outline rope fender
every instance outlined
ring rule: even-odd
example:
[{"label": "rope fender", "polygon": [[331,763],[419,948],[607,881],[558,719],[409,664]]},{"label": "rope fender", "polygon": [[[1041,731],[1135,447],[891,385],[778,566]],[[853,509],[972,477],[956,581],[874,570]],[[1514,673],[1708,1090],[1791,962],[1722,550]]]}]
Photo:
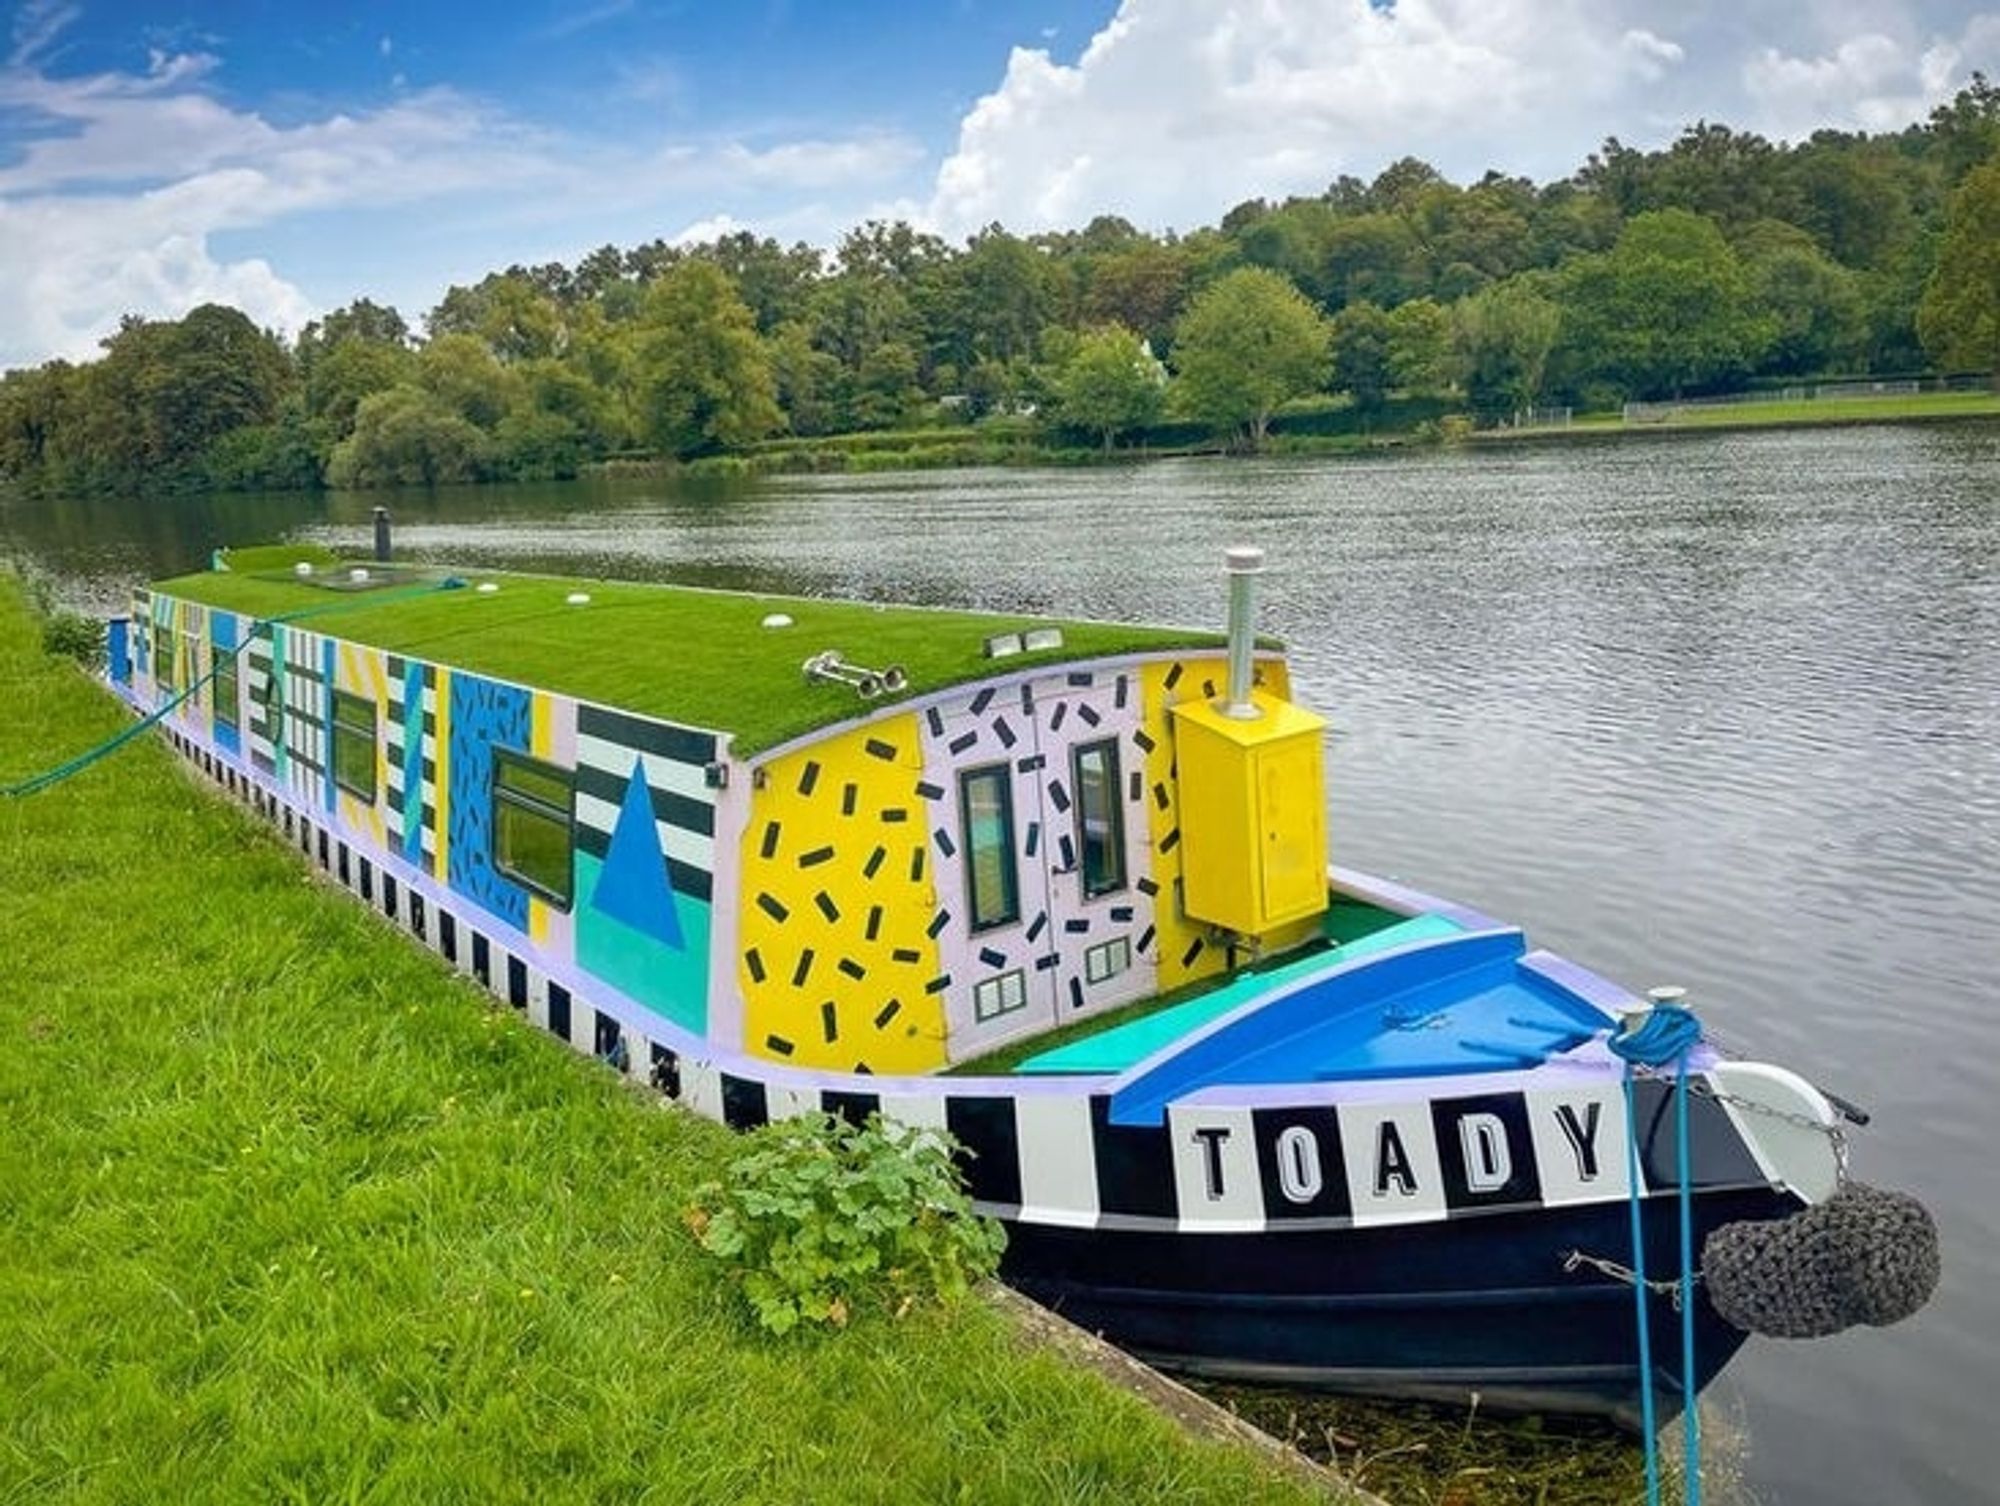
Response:
[{"label": "rope fender", "polygon": [[1915,1314],[1931,1298],[1940,1277],[1941,1259],[1936,1223],[1922,1203],[1908,1194],[1847,1182],[1823,1202],[1782,1219],[1737,1221],[1715,1229],[1704,1242],[1700,1267],[1711,1304],[1721,1317],[1739,1329],[1774,1338],[1828,1337],[1856,1325],[1887,1326]]}]

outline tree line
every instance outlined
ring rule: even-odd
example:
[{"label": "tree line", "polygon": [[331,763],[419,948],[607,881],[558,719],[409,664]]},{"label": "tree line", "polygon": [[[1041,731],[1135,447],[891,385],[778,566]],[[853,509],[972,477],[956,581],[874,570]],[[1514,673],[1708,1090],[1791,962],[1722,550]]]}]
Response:
[{"label": "tree line", "polygon": [[630,453],[688,459],[742,453],[770,440],[1001,420],[1054,444],[1112,446],[1168,423],[1254,449],[1287,404],[1330,394],[1365,422],[1398,394],[1427,395],[1483,424],[1542,402],[1588,409],[1823,375],[1901,375],[1938,367],[2000,372],[2000,91],[1979,75],[1921,124],[1877,135],[1824,131],[1791,146],[1704,121],[1655,152],[1608,141],[1568,178],[1544,185],[1495,173],[1464,186],[1407,157],[1367,183],[1343,175],[1317,196],[1240,203],[1211,228],[1152,235],[1107,215],[1077,230],[1020,237],[995,224],[957,247],[904,223],[866,223],[828,252],[738,232],[695,246],[601,247],[576,263],[510,268],[448,291],[415,331],[398,311],[363,298],[310,324],[289,344],[218,304],[167,321],[128,316],[90,363],[53,362],[0,376],[0,478],[51,490],[374,485],[571,476],[590,463]]}]

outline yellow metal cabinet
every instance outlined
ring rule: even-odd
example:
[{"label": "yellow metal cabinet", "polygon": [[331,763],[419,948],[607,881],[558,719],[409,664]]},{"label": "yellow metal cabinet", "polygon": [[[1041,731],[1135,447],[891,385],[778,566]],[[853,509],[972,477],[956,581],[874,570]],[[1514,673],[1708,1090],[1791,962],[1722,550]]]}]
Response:
[{"label": "yellow metal cabinet", "polygon": [[1323,719],[1264,691],[1251,693],[1260,714],[1256,719],[1232,719],[1207,700],[1173,706],[1183,859],[1183,906],[1188,917],[1256,938],[1323,912],[1326,902],[1326,843],[1322,749]]}]

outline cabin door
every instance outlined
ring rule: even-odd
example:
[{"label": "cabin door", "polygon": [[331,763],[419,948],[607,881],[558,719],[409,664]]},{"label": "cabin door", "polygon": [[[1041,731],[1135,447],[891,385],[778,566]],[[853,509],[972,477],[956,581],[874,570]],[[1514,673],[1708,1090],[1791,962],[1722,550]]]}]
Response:
[{"label": "cabin door", "polygon": [[1048,875],[1049,927],[1040,949],[1055,986],[1057,1019],[1069,1022],[1141,997],[1152,990],[1156,970],[1141,954],[1151,940],[1152,899],[1139,885],[1148,873],[1148,827],[1139,752],[1130,736],[1138,717],[1138,688],[1130,675],[1078,674],[1040,681],[1036,697],[1037,772],[1043,837],[1040,859]]},{"label": "cabin door", "polygon": [[1056,988],[1042,808],[1032,708],[1017,700],[979,702],[979,712],[944,719],[940,737],[950,745],[954,782],[934,808],[945,818],[931,840],[939,911],[956,921],[941,932],[950,1051],[954,1061],[982,1054],[1007,1041],[1046,1029],[1056,1017]]}]

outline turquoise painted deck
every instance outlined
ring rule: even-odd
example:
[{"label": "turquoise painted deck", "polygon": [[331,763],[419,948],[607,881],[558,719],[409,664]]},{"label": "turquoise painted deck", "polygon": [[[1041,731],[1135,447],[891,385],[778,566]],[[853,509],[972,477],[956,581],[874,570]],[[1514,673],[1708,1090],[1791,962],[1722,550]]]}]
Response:
[{"label": "turquoise painted deck", "polygon": [[1097,1074],[1122,1072],[1166,1046],[1253,999],[1291,981],[1334,964],[1414,942],[1458,934],[1461,928],[1441,915],[1419,915],[1283,966],[1243,975],[1211,993],[1040,1054],[1020,1063],[1014,1070],[1021,1074]]}]

